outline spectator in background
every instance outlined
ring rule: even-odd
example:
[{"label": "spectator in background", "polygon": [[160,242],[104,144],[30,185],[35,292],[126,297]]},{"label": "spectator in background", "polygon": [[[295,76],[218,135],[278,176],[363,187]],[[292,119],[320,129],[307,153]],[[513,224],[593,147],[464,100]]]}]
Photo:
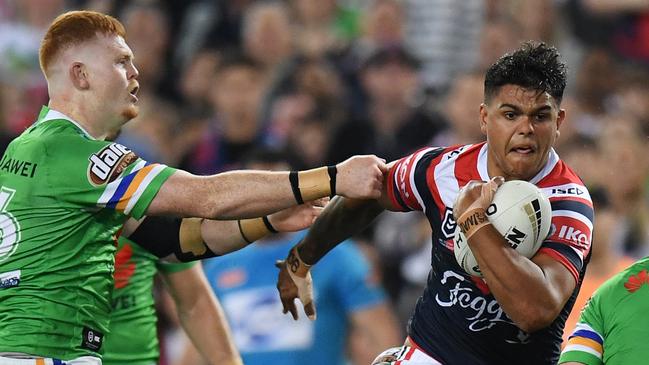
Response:
[{"label": "spectator in background", "polygon": [[340,71],[341,75],[347,86],[351,100],[350,104],[351,112],[357,114],[363,113],[362,106],[364,97],[359,78],[359,71],[363,62],[379,48],[391,47],[404,44],[405,23],[404,10],[401,2],[394,0],[371,0],[361,15],[360,22],[360,33],[359,37],[351,41],[346,48],[340,50],[340,52],[334,55],[334,61]]},{"label": "spectator in background", "polygon": [[[281,313],[281,305],[275,289],[275,260],[286,255],[291,246],[302,237],[305,233],[276,235],[232,254],[207,261],[205,265],[205,272],[209,282],[223,306],[237,346],[246,365],[266,365],[271,364],[294,365],[344,365],[346,356],[345,351],[352,336],[357,344],[349,355],[353,365],[367,365],[382,348],[399,343],[401,334],[377,280],[372,277],[368,263],[354,243],[350,241],[333,250],[330,256],[322,260],[313,273],[315,294],[319,305],[318,319],[314,322],[304,318],[296,322]],[[271,170],[289,168],[283,155],[273,150],[256,150],[246,158],[245,168]],[[193,349],[189,348],[182,364],[200,364]]]},{"label": "spectator in background", "polygon": [[184,105],[187,110],[201,114],[211,112],[212,108],[209,96],[220,60],[220,54],[217,50],[203,49],[195,54],[188,63],[187,67],[183,69],[177,85]]},{"label": "spectator in background", "polygon": [[312,57],[319,57],[327,53],[336,51],[348,45],[350,41],[358,36],[360,12],[357,7],[351,6],[352,2],[333,0],[289,0],[294,20],[296,43],[300,53]]},{"label": "spectator in background", "polygon": [[282,63],[288,59],[294,52],[294,40],[289,17],[289,8],[281,2],[258,2],[250,6],[244,14],[242,25],[242,42],[241,46],[246,55],[256,62],[261,70],[264,77],[269,81]]},{"label": "spectator in background", "polygon": [[615,114],[624,116],[637,122],[639,129],[645,137],[649,137],[649,68],[636,66],[637,67],[625,67],[620,74],[620,84],[624,86],[617,89],[616,93],[613,97],[613,109]]},{"label": "spectator in background", "polygon": [[486,12],[485,0],[467,0],[463,1],[449,0],[406,0],[404,4],[406,12],[406,43],[409,49],[422,63],[421,75],[424,86],[435,94],[444,92],[457,73],[473,69],[476,65],[478,58],[479,42]]},{"label": "spectator in background", "polygon": [[364,112],[354,120],[340,126],[335,132],[332,140],[335,144],[330,151],[329,161],[336,161],[358,153],[365,153],[369,150],[391,161],[426,144],[442,129],[444,124],[438,115],[427,113],[417,102],[417,94],[420,85],[417,77],[418,63],[403,47],[395,46],[378,49],[364,62],[361,72],[360,80],[367,99]]},{"label": "spectator in background", "polygon": [[605,49],[606,53],[610,54],[617,58],[627,61],[640,63],[646,66],[649,65],[649,33],[647,29],[649,25],[649,3],[644,1],[594,0],[568,0],[566,10],[570,15],[570,24],[575,34],[583,44],[591,48],[600,47]]},{"label": "spectator in background", "polygon": [[0,86],[2,90],[2,110],[4,114],[0,117],[9,136],[16,136],[29,126],[37,117],[37,109],[48,101],[47,84],[39,68],[38,57],[38,52],[41,41],[52,19],[64,10],[65,1],[61,0],[43,1],[33,0],[5,2],[6,19],[0,19]]},{"label": "spectator in background", "polygon": [[143,85],[148,85],[142,91],[147,99],[152,94],[170,95],[171,91],[163,89],[162,83],[168,71],[166,61],[166,56],[169,45],[169,20],[167,14],[158,5],[135,2],[125,8],[121,17],[125,27],[130,30],[128,40],[134,53],[138,55],[137,60],[140,72],[139,78]]},{"label": "spectator in background", "polygon": [[299,128],[301,121],[309,115],[318,114],[325,117],[317,117],[325,122],[323,126],[327,133],[332,129],[345,122],[348,117],[349,102],[346,97],[347,93],[340,75],[329,59],[323,57],[313,58],[300,55],[293,58],[284,66],[266,95],[263,109],[262,118],[269,118],[264,121],[267,131],[266,139],[271,145],[282,147],[288,142],[288,138],[292,128]]},{"label": "spectator in background", "polygon": [[[479,105],[483,103],[484,99],[482,90],[484,81],[483,73],[474,72],[459,75],[455,78],[446,97],[446,99],[443,109],[446,119],[449,124],[449,128],[435,137],[431,145],[448,146],[459,144],[464,144],[484,140],[484,136],[481,131],[478,123],[475,122],[479,119]],[[476,107],[467,107],[467,104],[471,106],[475,105]]]},{"label": "spectator in background", "polygon": [[322,165],[327,163],[327,153],[329,148],[335,148],[332,144],[330,137],[330,127],[334,113],[330,108],[322,107],[317,107],[305,116],[290,132],[286,147],[288,154],[288,158],[294,167],[302,166],[306,168],[310,168]]},{"label": "spectator in background", "polygon": [[599,136],[598,143],[602,153],[602,165],[606,166],[601,176],[601,183],[606,189],[610,197],[611,208],[621,219],[619,226],[623,231],[621,242],[626,253],[636,258],[642,257],[649,253],[649,228],[647,224],[649,220],[649,211],[646,182],[649,175],[649,161],[646,157],[647,145],[646,140],[642,135],[636,121],[620,117],[612,117],[604,123],[604,128]]},{"label": "spectator in background", "polygon": [[585,54],[576,73],[574,96],[575,103],[570,121],[576,133],[596,138],[605,124],[605,120],[611,112],[610,103],[611,96],[619,88],[617,66],[611,56],[603,49],[592,49]]},{"label": "spectator in background", "polygon": [[478,70],[486,70],[492,64],[502,55],[514,49],[523,39],[520,35],[520,27],[508,17],[502,16],[486,22],[481,33],[479,53],[477,67]]},{"label": "spectator in background", "polygon": [[223,57],[211,86],[210,97],[214,113],[209,124],[205,126],[202,139],[182,158],[181,165],[189,171],[200,174],[207,174],[234,168],[238,165],[240,158],[252,148],[260,139],[259,107],[262,94],[266,85],[262,70],[255,61],[243,55],[235,53]]},{"label": "spectator in background", "polygon": [[154,98],[150,98],[150,100],[144,99],[140,104],[140,114],[122,129],[120,134],[116,141],[121,144],[130,146],[140,157],[149,161],[160,161],[166,164],[173,165],[177,165],[179,157],[177,147],[174,142],[175,140],[174,132],[177,128],[177,124],[179,119],[179,114],[176,108],[171,104],[163,102]]}]

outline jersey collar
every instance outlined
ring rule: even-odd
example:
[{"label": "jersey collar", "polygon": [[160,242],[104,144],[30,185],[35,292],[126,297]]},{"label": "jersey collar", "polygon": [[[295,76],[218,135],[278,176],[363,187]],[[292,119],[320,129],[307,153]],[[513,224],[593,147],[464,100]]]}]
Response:
[{"label": "jersey collar", "polygon": [[95,140],[97,139],[91,136],[81,125],[70,117],[60,112],[50,108],[46,106],[43,106],[39,114],[38,119],[36,123],[38,124],[52,120],[65,120],[71,123],[77,127],[80,131],[90,139]]}]

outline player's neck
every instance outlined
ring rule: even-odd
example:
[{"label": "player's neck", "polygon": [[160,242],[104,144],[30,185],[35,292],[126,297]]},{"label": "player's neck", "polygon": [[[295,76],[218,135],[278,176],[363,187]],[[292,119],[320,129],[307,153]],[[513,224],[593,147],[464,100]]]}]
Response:
[{"label": "player's neck", "polygon": [[107,132],[101,128],[101,124],[97,124],[98,120],[89,115],[91,114],[81,108],[77,107],[75,103],[62,101],[57,99],[51,99],[49,102],[48,107],[61,113],[67,116],[77,123],[92,137],[99,140],[105,139]]}]

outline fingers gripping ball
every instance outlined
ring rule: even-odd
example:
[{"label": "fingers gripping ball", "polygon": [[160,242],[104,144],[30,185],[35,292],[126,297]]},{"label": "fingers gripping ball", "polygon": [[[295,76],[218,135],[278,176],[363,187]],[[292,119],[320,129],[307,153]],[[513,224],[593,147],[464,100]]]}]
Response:
[{"label": "fingers gripping ball", "polygon": [[[539,188],[529,182],[518,180],[514,180],[503,183],[496,192],[493,200],[486,212],[487,217],[496,230],[502,234],[508,244],[523,256],[530,258],[536,253],[549,233],[551,224],[552,213],[549,200]],[[468,273],[472,275],[482,277],[476,258],[471,251],[466,239],[458,225],[455,230],[453,239],[455,257],[459,265]]]}]

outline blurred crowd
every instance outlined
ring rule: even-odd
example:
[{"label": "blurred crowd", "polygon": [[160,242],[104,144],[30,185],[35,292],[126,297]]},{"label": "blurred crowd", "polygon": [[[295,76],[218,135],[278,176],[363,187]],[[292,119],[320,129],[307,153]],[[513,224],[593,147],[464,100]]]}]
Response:
[{"label": "blurred crowd", "polygon": [[[569,68],[569,82],[562,106],[568,112],[556,150],[574,168],[591,190],[596,211],[593,254],[586,281],[601,282],[628,259],[642,257],[649,253],[649,226],[647,138],[649,134],[649,2],[628,0],[291,0],[278,1],[250,0],[0,0],[0,144],[1,148],[33,122],[42,104],[47,104],[47,88],[38,66],[38,44],[51,20],[67,9],[92,9],[112,14],[122,21],[140,73],[140,115],[123,130],[118,140],[147,160],[163,162],[199,174],[211,174],[241,167],[244,157],[262,147],[285,153],[293,168],[302,169],[338,162],[354,154],[374,154],[392,161],[422,146],[472,143],[483,140],[478,121],[484,70],[500,56],[529,38],[557,46]],[[420,214],[384,214],[357,239],[388,293],[399,319],[404,324],[426,279],[430,261],[430,231]],[[164,353],[173,358],[177,342],[170,334]],[[175,333],[173,317],[161,321],[169,334]]]}]

